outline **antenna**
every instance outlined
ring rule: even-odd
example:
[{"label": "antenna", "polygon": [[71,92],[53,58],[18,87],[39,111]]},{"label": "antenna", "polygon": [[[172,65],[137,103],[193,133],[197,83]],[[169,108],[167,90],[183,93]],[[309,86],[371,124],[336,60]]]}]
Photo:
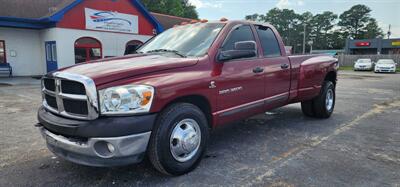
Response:
[{"label": "antenna", "polygon": [[388,37],[388,39],[390,39],[391,31],[391,24],[389,24],[389,29],[387,33]]}]

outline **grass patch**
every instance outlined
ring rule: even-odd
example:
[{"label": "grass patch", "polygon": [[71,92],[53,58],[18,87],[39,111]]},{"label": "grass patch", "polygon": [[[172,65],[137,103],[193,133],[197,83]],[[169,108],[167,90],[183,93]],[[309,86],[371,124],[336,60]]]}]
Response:
[{"label": "grass patch", "polygon": [[351,66],[341,66],[340,65],[339,70],[353,70],[353,67]]},{"label": "grass patch", "polygon": [[[353,67],[351,66],[341,66],[340,65],[339,70],[353,70]],[[397,67],[396,72],[400,72],[400,67]]]}]

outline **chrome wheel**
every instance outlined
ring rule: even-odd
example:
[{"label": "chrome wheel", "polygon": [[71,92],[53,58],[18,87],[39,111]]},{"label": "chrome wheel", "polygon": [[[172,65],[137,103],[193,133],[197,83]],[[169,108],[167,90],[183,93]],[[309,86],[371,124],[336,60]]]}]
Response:
[{"label": "chrome wheel", "polygon": [[198,124],[195,120],[191,119],[184,119],[178,123],[174,128],[171,134],[170,141],[170,151],[172,155],[177,161],[181,162],[185,162],[193,158],[196,154],[199,149],[201,140],[201,133],[200,128]]},{"label": "chrome wheel", "polygon": [[334,93],[332,89],[329,89],[326,94],[326,100],[325,102],[327,111],[330,111],[332,109],[334,101]]}]

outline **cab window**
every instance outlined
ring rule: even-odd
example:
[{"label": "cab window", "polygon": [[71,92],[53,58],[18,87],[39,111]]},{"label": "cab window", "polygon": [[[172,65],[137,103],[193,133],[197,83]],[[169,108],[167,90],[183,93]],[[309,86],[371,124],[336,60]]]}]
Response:
[{"label": "cab window", "polygon": [[233,50],[236,42],[245,41],[255,41],[254,36],[252,32],[251,27],[247,25],[243,25],[236,28],[232,31],[231,32],[228,37],[224,44],[223,43],[222,51]]},{"label": "cab window", "polygon": [[260,39],[261,45],[263,49],[263,53],[264,57],[276,57],[281,56],[281,53],[279,44],[274,33],[271,28],[263,26],[257,25],[256,27],[257,33]]}]

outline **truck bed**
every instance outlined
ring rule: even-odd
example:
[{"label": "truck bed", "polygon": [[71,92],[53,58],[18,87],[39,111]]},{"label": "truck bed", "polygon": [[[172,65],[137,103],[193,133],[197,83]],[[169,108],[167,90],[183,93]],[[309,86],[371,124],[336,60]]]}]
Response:
[{"label": "truck bed", "polygon": [[291,102],[296,102],[313,98],[313,97],[317,96],[323,83],[325,77],[330,68],[336,68],[337,59],[331,56],[317,54],[319,55],[294,55],[288,56],[292,68],[291,71],[291,77],[290,98]]}]

